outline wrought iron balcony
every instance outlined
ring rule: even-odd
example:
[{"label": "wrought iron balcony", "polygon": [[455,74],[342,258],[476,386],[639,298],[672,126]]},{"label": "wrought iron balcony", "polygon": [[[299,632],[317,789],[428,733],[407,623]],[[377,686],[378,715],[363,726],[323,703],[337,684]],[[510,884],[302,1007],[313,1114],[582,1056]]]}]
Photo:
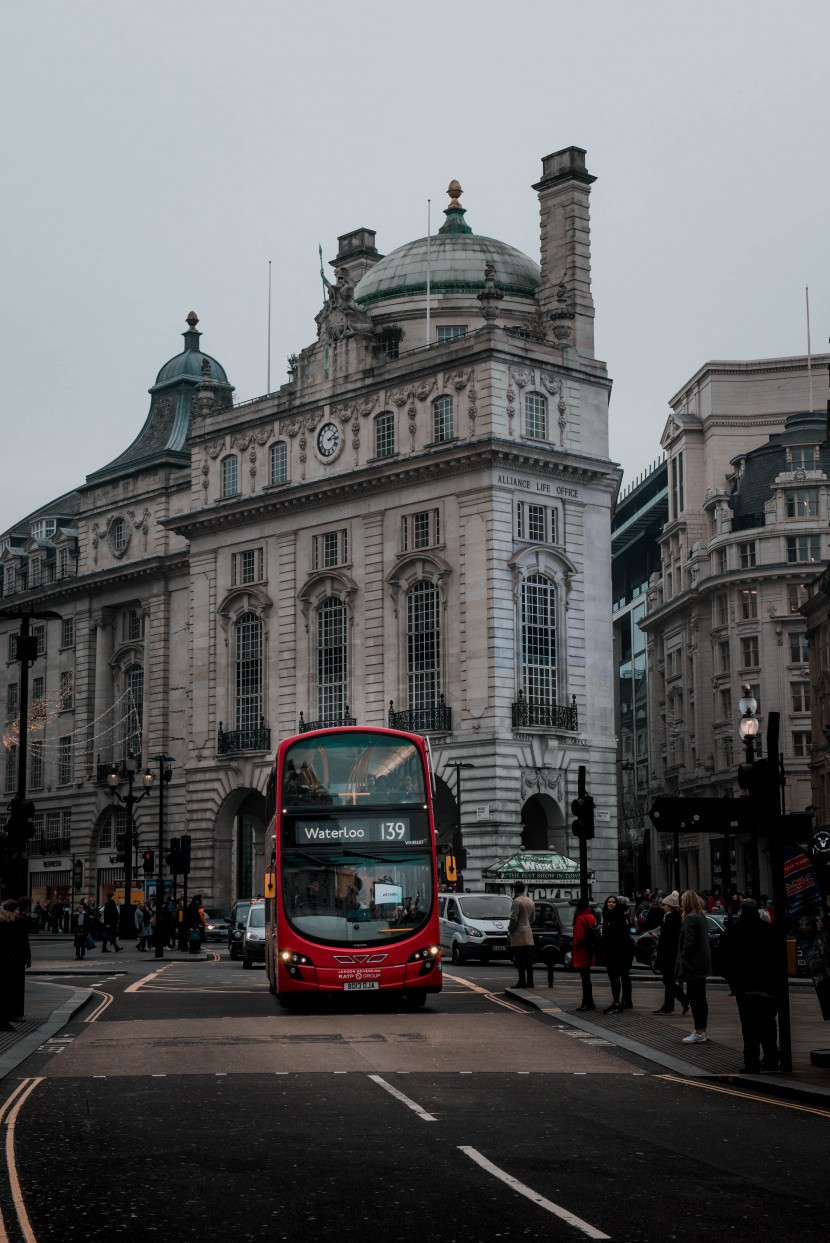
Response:
[{"label": "wrought iron balcony", "polygon": [[259,726],[229,731],[225,731],[220,721],[218,732],[218,755],[226,754],[234,752],[253,751],[266,751],[271,749],[271,730],[261,722]]},{"label": "wrought iron balcony", "polygon": [[452,728],[451,708],[445,704],[443,694],[432,707],[394,711],[394,703],[390,699],[388,718],[389,728],[414,733],[440,732],[445,733],[451,732]]},{"label": "wrought iron balcony", "polygon": [[[124,759],[112,760],[103,764],[99,759],[96,766],[95,785],[108,785],[107,777],[114,770],[117,774],[120,781],[127,781],[129,776],[128,761]],[[133,770],[134,781],[138,779],[140,785],[140,777],[142,766],[141,755],[131,756],[129,763],[135,766]]]},{"label": "wrought iron balcony", "polygon": [[298,725],[298,734],[320,729],[353,726],[357,725],[356,718],[350,715],[350,707],[345,704],[344,713],[341,717],[328,717],[313,721],[305,721],[303,712],[300,713]]},{"label": "wrought iron balcony", "polygon": [[68,854],[71,850],[71,844],[70,835],[59,837],[51,837],[47,839],[39,836],[32,839],[28,845],[28,856],[41,856],[61,854]]},{"label": "wrought iron balcony", "polygon": [[538,704],[525,699],[523,694],[520,690],[518,699],[512,704],[512,728],[538,727],[552,729],[558,729],[576,732],[578,728],[578,713],[575,694],[570,705]]}]

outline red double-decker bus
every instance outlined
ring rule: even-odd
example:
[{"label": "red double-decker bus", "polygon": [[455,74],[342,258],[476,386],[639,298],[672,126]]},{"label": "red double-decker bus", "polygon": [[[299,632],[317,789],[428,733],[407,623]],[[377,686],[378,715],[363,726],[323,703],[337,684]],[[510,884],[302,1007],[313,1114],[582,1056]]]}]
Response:
[{"label": "red double-decker bus", "polygon": [[266,836],[266,964],[270,988],[284,1007],[304,995],[363,993],[399,994],[408,1005],[417,1006],[443,987],[436,898],[437,868],[430,765],[423,737],[390,730],[348,727],[313,731],[281,741],[269,794],[269,827]]}]

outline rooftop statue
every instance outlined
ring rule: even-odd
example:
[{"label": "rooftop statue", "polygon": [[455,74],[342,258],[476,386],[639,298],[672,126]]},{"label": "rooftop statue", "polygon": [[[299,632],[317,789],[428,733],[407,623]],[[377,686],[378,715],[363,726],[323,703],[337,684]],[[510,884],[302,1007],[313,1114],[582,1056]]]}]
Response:
[{"label": "rooftop statue", "polygon": [[333,342],[359,334],[373,334],[374,326],[370,318],[356,303],[354,295],[355,286],[346,267],[339,267],[336,272],[336,284],[328,281],[321,265],[320,274],[326,291],[327,299],[323,308],[316,318],[320,338]]}]

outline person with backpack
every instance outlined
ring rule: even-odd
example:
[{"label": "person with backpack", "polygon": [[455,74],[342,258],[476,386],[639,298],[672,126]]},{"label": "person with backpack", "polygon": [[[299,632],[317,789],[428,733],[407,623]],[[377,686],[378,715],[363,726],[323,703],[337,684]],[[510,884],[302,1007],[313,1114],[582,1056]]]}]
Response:
[{"label": "person with backpack", "polygon": [[572,962],[574,969],[579,972],[582,986],[582,1002],[576,1011],[592,1011],[596,1009],[593,998],[590,971],[595,962],[594,938],[597,928],[597,920],[590,910],[589,898],[580,897],[576,903],[573,927]]},{"label": "person with backpack", "polygon": [[630,972],[634,954],[634,945],[630,934],[627,914],[616,895],[610,895],[606,900],[603,907],[601,928],[602,952],[612,992],[612,1004],[604,1009],[605,1014],[618,1014],[633,1007]]}]

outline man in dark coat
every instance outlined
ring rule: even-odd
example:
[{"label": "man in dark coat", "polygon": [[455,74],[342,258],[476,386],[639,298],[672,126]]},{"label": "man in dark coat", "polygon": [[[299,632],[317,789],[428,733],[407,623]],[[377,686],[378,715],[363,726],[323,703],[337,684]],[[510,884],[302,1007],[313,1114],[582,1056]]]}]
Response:
[{"label": "man in dark coat", "polygon": [[737,1003],[744,1044],[744,1073],[758,1073],[761,1069],[775,1072],[779,1066],[776,1017],[778,1005],[776,962],[777,953],[776,934],[772,926],[761,919],[755,900],[745,899],[741,904],[739,922],[726,925],[720,943],[721,967]]}]

